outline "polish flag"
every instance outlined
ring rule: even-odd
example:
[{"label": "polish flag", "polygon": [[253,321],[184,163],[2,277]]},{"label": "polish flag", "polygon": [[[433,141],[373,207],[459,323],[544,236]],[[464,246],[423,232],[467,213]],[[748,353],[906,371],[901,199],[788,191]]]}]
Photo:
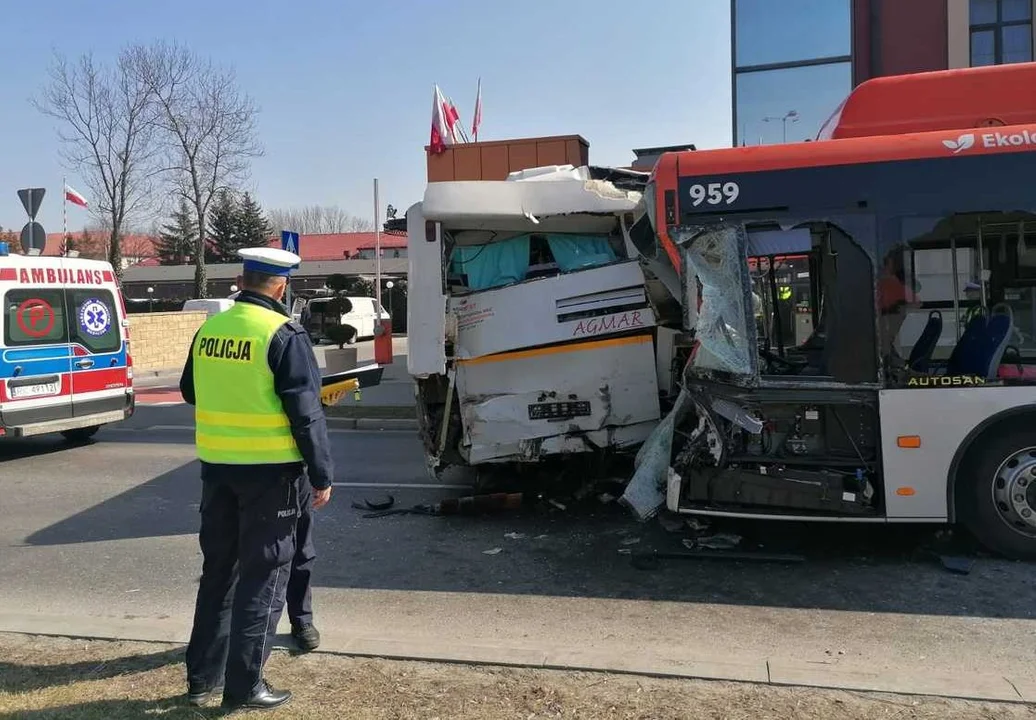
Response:
[{"label": "polish flag", "polygon": [[456,144],[456,126],[459,119],[459,115],[455,107],[445,99],[439,88],[436,84],[434,90],[430,142],[430,151],[434,154],[440,154],[445,151],[447,146]]},{"label": "polish flag", "polygon": [[64,188],[65,194],[65,199],[70,202],[85,208],[89,206],[84,196],[66,184]]},{"label": "polish flag", "polygon": [[479,125],[480,127],[482,120],[481,81],[479,77],[478,83],[478,87],[475,105],[472,129],[473,138],[477,143]]}]

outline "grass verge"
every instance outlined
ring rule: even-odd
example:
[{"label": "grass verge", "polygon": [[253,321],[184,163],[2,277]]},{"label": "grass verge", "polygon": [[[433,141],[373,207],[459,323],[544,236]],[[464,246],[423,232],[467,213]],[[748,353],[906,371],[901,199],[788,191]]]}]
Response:
[{"label": "grass verge", "polygon": [[[869,720],[877,718],[959,720],[966,718],[1012,719],[1036,717],[1035,709],[1022,705],[971,702],[929,697],[910,697],[719,682],[656,679],[616,675],[358,659],[329,655],[290,656],[275,652],[266,671],[271,683],[292,689],[296,698],[286,707],[260,716],[285,720],[309,718],[355,720],[535,720],[539,718],[612,719],[740,718],[758,720],[782,718]],[[154,716],[172,720],[220,717],[219,707],[197,709],[186,705],[182,648],[161,644],[96,641],[0,634],[0,717],[25,719],[124,720]]]}]

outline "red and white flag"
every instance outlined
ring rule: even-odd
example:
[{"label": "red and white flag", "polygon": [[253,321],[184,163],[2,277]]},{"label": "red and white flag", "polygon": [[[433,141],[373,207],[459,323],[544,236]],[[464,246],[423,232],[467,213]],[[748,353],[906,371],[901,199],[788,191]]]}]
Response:
[{"label": "red and white flag", "polygon": [[479,77],[478,82],[478,87],[475,105],[472,129],[473,138],[477,143],[478,131],[482,121],[482,111],[481,88],[481,80]]},{"label": "red and white flag", "polygon": [[445,151],[447,146],[456,144],[456,128],[459,118],[459,114],[456,109],[443,95],[436,84],[434,90],[430,142],[430,149],[433,154],[439,154]]},{"label": "red and white flag", "polygon": [[64,188],[65,196],[65,200],[72,203],[80,206],[86,208],[88,207],[88,203],[85,197],[81,194],[66,184]]}]

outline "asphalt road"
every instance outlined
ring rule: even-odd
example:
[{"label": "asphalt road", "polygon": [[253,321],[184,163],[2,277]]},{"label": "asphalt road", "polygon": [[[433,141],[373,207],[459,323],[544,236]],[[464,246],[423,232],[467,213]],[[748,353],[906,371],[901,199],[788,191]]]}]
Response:
[{"label": "asphalt road", "polygon": [[[872,664],[899,655],[904,662],[944,663],[948,673],[1031,664],[1031,637],[1036,625],[1036,576],[1031,565],[995,560],[958,545],[974,564],[969,575],[949,574],[931,553],[933,529],[736,524],[719,527],[743,535],[748,548],[802,553],[807,560],[797,566],[673,560],[648,569],[634,567],[630,553],[682,550],[687,531],[669,532],[656,522],[638,525],[613,503],[604,504],[594,495],[580,502],[548,486],[521,510],[473,517],[399,516],[369,519],[350,507],[351,501],[393,495],[401,507],[467,494],[462,487],[420,487],[439,482],[425,474],[421,449],[413,432],[334,430],[337,488],[330,506],[318,514],[317,615],[340,631],[377,628],[385,636],[459,639],[524,647],[541,640],[579,648],[622,646],[630,652],[693,649],[699,655],[720,652],[743,656],[773,653],[808,658],[846,652],[844,663]],[[0,612],[169,621],[188,628],[200,563],[197,540],[199,485],[189,407],[141,407],[128,423],[101,431],[93,443],[72,447],[53,437],[0,443]],[[553,496],[567,506],[564,511],[546,500]]]}]

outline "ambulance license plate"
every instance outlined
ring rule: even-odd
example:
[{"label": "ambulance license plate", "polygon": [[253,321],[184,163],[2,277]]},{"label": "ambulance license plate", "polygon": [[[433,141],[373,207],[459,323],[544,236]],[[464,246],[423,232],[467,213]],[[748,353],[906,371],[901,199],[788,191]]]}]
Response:
[{"label": "ambulance license plate", "polygon": [[12,398],[19,398],[54,395],[58,394],[59,390],[59,383],[54,382],[42,383],[27,385],[22,385],[8,388]]}]

